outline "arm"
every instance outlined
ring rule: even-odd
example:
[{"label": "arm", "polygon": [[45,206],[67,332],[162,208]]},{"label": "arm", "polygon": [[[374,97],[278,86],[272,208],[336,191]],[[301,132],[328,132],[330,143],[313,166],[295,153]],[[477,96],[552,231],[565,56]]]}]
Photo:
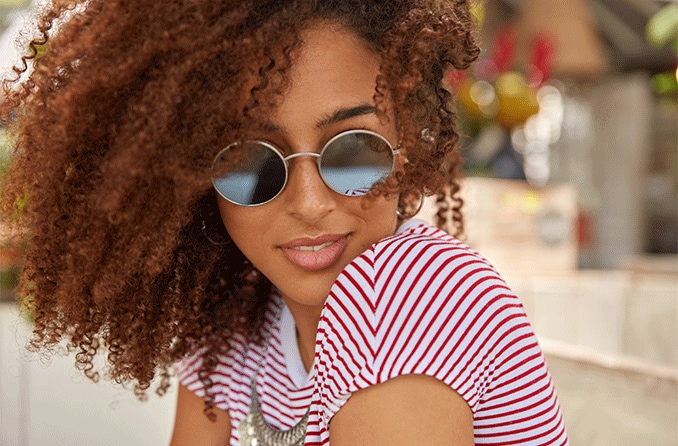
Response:
[{"label": "arm", "polygon": [[204,406],[204,401],[181,384],[179,388],[175,422],[170,446],[189,446],[193,445],[216,446],[228,446],[231,435],[231,425],[230,418],[227,412],[215,408],[216,422],[210,421],[203,412]]},{"label": "arm", "polygon": [[422,375],[403,375],[354,393],[332,419],[330,423],[330,437],[332,446],[359,446],[363,445],[378,446],[393,446],[419,444],[425,444],[433,446],[452,446],[473,445],[473,415],[467,403],[451,388],[437,379]]},{"label": "arm", "polygon": [[[431,237],[410,237],[406,234],[379,243],[347,266],[335,283],[325,304],[318,329],[316,357],[319,396],[317,406],[322,427],[332,440],[332,446],[351,444],[390,444],[390,439],[381,440],[381,435],[395,435],[392,445],[415,444],[456,445],[454,436],[467,432],[494,444],[568,444],[558,402],[539,347],[520,302],[497,273],[486,261],[457,241]],[[483,420],[472,426],[471,417],[461,418],[462,397],[474,409],[473,420]],[[449,387],[435,390],[426,384],[420,374],[430,375]],[[414,380],[400,389],[399,380],[409,376]],[[440,430],[439,425],[455,426],[454,419],[463,427]]]}]

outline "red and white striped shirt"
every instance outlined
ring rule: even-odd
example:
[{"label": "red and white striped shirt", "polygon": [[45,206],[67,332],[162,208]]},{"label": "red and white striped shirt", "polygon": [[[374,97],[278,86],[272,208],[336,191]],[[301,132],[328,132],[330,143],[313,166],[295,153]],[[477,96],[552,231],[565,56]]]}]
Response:
[{"label": "red and white striped shirt", "polygon": [[[217,407],[229,411],[234,428],[230,444],[238,445],[237,427],[249,408],[249,380],[260,361],[257,389],[266,420],[277,429],[289,429],[311,406],[305,445],[329,445],[329,422],[354,392],[397,376],[409,374],[425,374],[439,379],[461,395],[472,410],[475,443],[501,445],[563,445],[568,443],[557,398],[541,352],[521,304],[497,273],[482,257],[454,238],[423,222],[414,220],[404,224],[395,235],[378,242],[350,264],[337,279],[324,306],[317,334],[314,366],[310,376],[304,373],[294,337],[294,322],[285,307],[279,323],[273,324],[276,312],[284,305],[279,298],[272,299],[265,330],[271,330],[270,346],[264,360],[258,347],[247,348],[239,338],[212,377]],[[194,356],[179,363],[177,369],[180,381],[202,397],[202,386],[196,378],[201,358]]]},{"label": "red and white striped shirt", "polygon": [[[273,427],[279,430],[287,430],[294,426],[305,414],[310,405],[313,388],[312,374],[305,371],[297,345],[295,324],[291,314],[279,296],[272,296],[265,317],[264,336],[269,338],[266,354],[262,357],[263,347],[246,343],[242,336],[234,336],[230,343],[231,347],[225,356],[221,357],[215,372],[210,375],[212,383],[211,393],[214,397],[216,407],[229,413],[232,427],[230,446],[239,446],[238,426],[248,413],[251,400],[250,389],[250,379],[258,371],[256,379],[257,392],[265,419]],[[204,387],[198,376],[201,365],[201,357],[199,353],[188,357],[176,364],[176,373],[181,383],[202,398],[205,396]]]}]

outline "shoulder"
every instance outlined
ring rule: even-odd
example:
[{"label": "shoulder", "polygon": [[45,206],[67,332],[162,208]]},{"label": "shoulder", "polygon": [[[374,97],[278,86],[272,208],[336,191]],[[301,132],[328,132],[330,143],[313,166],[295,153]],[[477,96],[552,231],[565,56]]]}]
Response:
[{"label": "shoulder", "polygon": [[444,232],[425,223],[415,221],[392,237],[383,240],[372,247],[373,269],[375,288],[383,293],[391,293],[410,294],[414,291],[431,293],[437,289],[430,287],[439,284],[453,282],[458,285],[468,284],[469,280],[481,278],[488,280],[493,280],[495,284],[505,284],[495,269],[482,256],[460,241]]},{"label": "shoulder", "polygon": [[393,311],[416,311],[435,304],[440,312],[466,309],[470,306],[480,310],[492,302],[505,300],[520,308],[520,303],[498,273],[487,260],[463,243],[448,234],[421,221],[412,221],[396,234],[377,242],[345,268],[336,281],[325,304],[330,313],[336,311],[360,314],[365,321],[376,323],[375,317],[382,318],[388,316]]},{"label": "shoulder", "polygon": [[337,281],[323,311],[316,348],[319,397],[323,400],[322,420],[328,423],[353,393],[372,387],[386,389],[380,385],[399,377],[414,375],[435,378],[457,393],[474,414],[474,426],[479,436],[501,436],[503,445],[516,443],[504,428],[495,426],[489,420],[495,416],[510,423],[520,423],[525,432],[540,431],[529,423],[533,413],[543,413],[549,429],[561,422],[550,379],[538,344],[521,303],[492,265],[479,254],[458,240],[424,223],[414,223],[402,231],[375,244],[347,267]]},{"label": "shoulder", "polygon": [[218,355],[216,367],[213,371],[206,373],[205,361],[206,349],[201,347],[189,355],[176,362],[174,366],[179,383],[202,398],[206,395],[204,387],[208,379],[212,383],[223,383],[232,377],[233,371],[238,363],[242,362],[240,358],[244,353],[246,349],[246,343],[241,335],[233,335],[229,342],[229,348],[225,353]]},{"label": "shoulder", "polygon": [[[331,359],[330,363],[342,362],[359,369],[363,379],[376,383],[407,373],[432,375],[451,385],[456,380],[464,381],[484,370],[491,362],[495,366],[508,360],[513,350],[522,348],[537,349],[537,344],[521,303],[494,268],[479,254],[455,238],[422,222],[411,222],[409,226],[395,235],[379,241],[348,266],[335,282],[321,317],[318,342],[322,353]],[[477,401],[478,393],[472,392],[466,398]]]}]

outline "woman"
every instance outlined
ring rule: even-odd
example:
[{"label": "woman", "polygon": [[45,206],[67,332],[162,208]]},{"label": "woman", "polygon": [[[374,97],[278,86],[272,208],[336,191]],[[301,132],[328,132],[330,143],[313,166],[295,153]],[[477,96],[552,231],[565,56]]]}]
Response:
[{"label": "woman", "polygon": [[7,90],[3,113],[16,138],[16,152],[3,184],[3,214],[29,242],[19,294],[36,319],[32,347],[45,350],[65,340],[76,353],[76,365],[94,380],[99,376],[91,362],[98,351],[107,350],[107,375],[118,382],[132,382],[142,396],[157,374],[162,377],[158,391],[165,392],[174,362],[180,384],[172,445],[334,444],[563,444],[567,442],[553,388],[541,354],[520,305],[493,269],[481,258],[452,237],[419,221],[408,221],[423,194],[438,194],[440,224],[458,233],[462,228],[456,171],[460,163],[455,120],[442,79],[449,69],[465,69],[477,55],[467,1],[204,1],[168,2],[92,0],[80,4],[59,2],[43,13],[42,36],[30,48],[45,44],[46,52]]}]

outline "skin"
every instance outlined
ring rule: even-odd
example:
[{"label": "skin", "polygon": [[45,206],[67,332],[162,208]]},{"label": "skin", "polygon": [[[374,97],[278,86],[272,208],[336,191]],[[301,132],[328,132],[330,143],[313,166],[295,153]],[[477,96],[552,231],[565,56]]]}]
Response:
[{"label": "skin", "polygon": [[[334,281],[344,267],[376,241],[395,232],[397,221],[397,197],[347,197],[328,189],[319,175],[315,158],[302,157],[291,160],[287,186],[277,198],[266,204],[254,207],[241,207],[220,198],[219,207],[226,228],[234,241],[251,262],[278,287],[297,324],[302,354],[308,361],[313,355],[315,334],[322,306]],[[338,42],[337,36],[329,32],[309,31],[306,43],[290,75],[292,85],[280,106],[264,126],[270,130],[257,138],[269,140],[287,154],[302,152],[319,152],[327,141],[342,131],[359,128],[375,131],[388,139],[394,147],[398,144],[394,121],[382,122],[371,109],[379,62],[360,40],[350,35]],[[282,247],[301,239],[328,236],[342,236],[337,242],[345,246],[339,258],[330,266],[317,271],[310,271],[295,264]],[[318,245],[313,240],[304,245]]]},{"label": "skin", "polygon": [[[327,188],[319,174],[314,157],[300,157],[291,161],[288,182],[284,191],[273,201],[257,207],[241,207],[220,199],[219,206],[224,224],[236,244],[254,265],[279,288],[297,326],[299,348],[306,370],[312,366],[316,330],[322,306],[334,281],[343,268],[376,241],[395,232],[398,222],[396,212],[398,199],[396,195],[373,197],[346,197]],[[362,40],[342,28],[325,24],[308,29],[304,37],[304,45],[290,75],[291,87],[278,109],[262,127],[268,130],[252,137],[269,141],[281,149],[285,155],[301,152],[318,152],[329,139],[345,130],[361,128],[379,133],[397,147],[397,131],[393,120],[377,116],[373,110],[375,82],[379,69],[379,59]],[[471,411],[461,397],[444,384],[430,377],[409,375],[355,393],[331,422],[332,445],[395,445],[416,444],[424,437],[430,445],[473,444]],[[202,413],[203,401],[181,386],[179,396],[172,446],[193,444],[216,445],[229,444],[231,425],[228,413],[217,410],[217,423],[210,423]],[[333,252],[331,265],[318,269],[301,267],[288,252],[290,246],[319,244],[327,235],[341,247],[325,248]]]}]

